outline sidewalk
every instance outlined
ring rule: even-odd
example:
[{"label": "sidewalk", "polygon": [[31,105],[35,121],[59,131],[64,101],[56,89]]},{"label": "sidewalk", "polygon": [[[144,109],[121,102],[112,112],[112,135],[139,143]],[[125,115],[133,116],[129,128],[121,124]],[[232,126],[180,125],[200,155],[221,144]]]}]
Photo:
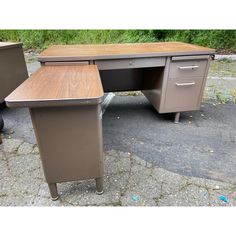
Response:
[{"label": "sidewalk", "polygon": [[[132,154],[113,150],[105,151],[105,190],[103,195],[95,195],[95,181],[90,180],[88,181],[74,182],[58,184],[60,195],[59,201],[51,201],[49,195],[48,188],[44,181],[37,147],[21,140],[20,139],[4,139],[4,144],[0,151],[1,186],[0,191],[0,206],[7,206],[89,206],[93,205],[100,206],[222,206],[236,206],[236,186],[231,184],[207,179],[190,177],[185,176],[168,171],[153,165]],[[227,196],[228,202],[226,203],[218,198],[222,196]]]}]

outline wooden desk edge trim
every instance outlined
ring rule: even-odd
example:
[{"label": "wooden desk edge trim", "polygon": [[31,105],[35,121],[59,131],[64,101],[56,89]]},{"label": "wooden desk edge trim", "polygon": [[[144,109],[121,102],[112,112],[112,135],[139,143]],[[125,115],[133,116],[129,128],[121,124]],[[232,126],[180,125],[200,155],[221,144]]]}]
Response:
[{"label": "wooden desk edge trim", "polygon": [[109,55],[95,56],[97,55],[91,56],[44,56],[40,56],[40,54],[37,58],[39,62],[56,61],[60,62],[61,61],[70,61],[89,60],[101,60],[105,59],[109,60],[116,59],[138,58],[158,57],[176,56],[180,56],[199,55],[208,55],[215,54],[215,49],[211,49],[209,50],[199,51],[193,52],[195,51],[183,52],[175,52],[155,53],[150,53],[146,54],[146,53],[135,54],[131,54]]},{"label": "wooden desk edge trim", "polygon": [[71,106],[78,106],[91,105],[95,105],[101,103],[102,103],[104,93],[102,96],[98,97],[91,98],[87,99],[49,99],[31,100],[32,101],[26,100],[22,100],[16,101],[18,100],[11,101],[13,100],[8,100],[8,98],[5,98],[5,101],[8,107],[12,108],[21,107],[27,107],[31,108],[40,107],[52,107]]}]

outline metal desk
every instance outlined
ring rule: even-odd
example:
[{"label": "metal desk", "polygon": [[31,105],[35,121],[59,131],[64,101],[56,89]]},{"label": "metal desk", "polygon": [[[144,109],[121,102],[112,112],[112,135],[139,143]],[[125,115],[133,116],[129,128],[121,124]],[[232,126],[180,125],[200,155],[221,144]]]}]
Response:
[{"label": "metal desk", "polygon": [[42,52],[38,58],[43,66],[33,76],[22,84],[11,94],[6,99],[7,105],[11,107],[29,107],[38,143],[46,180],[49,186],[51,195],[54,200],[58,197],[56,183],[66,181],[92,178],[96,179],[97,193],[102,193],[103,187],[103,154],[102,145],[101,110],[100,103],[104,92],[114,91],[141,90],[159,113],[176,112],[175,123],[179,121],[180,112],[199,109],[206,80],[211,57],[215,51],[208,48],[182,43],[147,43],[145,44],[121,44],[99,45],[75,45],[53,46]]},{"label": "metal desk", "polygon": [[214,49],[178,42],[166,42],[164,43],[151,43],[119,44],[87,45],[59,45],[51,46],[40,54],[38,58],[42,65],[94,64],[98,66],[104,91],[109,92],[141,90],[159,113],[176,113],[175,122],[179,122],[180,112],[199,109],[209,68],[211,56],[215,53]]}]

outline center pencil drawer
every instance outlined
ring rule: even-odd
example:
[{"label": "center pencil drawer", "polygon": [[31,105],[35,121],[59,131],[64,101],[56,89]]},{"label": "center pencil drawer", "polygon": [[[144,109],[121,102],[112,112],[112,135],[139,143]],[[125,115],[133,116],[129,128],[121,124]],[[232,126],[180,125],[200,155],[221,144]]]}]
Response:
[{"label": "center pencil drawer", "polygon": [[165,66],[166,59],[163,57],[159,57],[161,58],[143,58],[125,59],[120,59],[102,60],[96,60],[95,63],[98,67],[99,70],[121,69],[137,68],[152,67],[160,67]]},{"label": "center pencil drawer", "polygon": [[172,61],[170,65],[169,78],[185,78],[199,76],[199,77],[203,77],[205,73],[207,64],[207,60],[187,60],[185,61]]}]

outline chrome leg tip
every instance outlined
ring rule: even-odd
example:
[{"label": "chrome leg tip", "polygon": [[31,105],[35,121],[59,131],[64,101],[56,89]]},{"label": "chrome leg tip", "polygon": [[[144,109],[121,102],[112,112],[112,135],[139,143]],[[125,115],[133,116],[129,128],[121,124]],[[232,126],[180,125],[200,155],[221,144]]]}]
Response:
[{"label": "chrome leg tip", "polygon": [[99,195],[103,194],[103,191],[98,192],[100,191],[96,191],[96,194]]},{"label": "chrome leg tip", "polygon": [[52,202],[53,201],[55,201],[59,199],[59,196],[55,197],[56,198],[51,197]]}]

